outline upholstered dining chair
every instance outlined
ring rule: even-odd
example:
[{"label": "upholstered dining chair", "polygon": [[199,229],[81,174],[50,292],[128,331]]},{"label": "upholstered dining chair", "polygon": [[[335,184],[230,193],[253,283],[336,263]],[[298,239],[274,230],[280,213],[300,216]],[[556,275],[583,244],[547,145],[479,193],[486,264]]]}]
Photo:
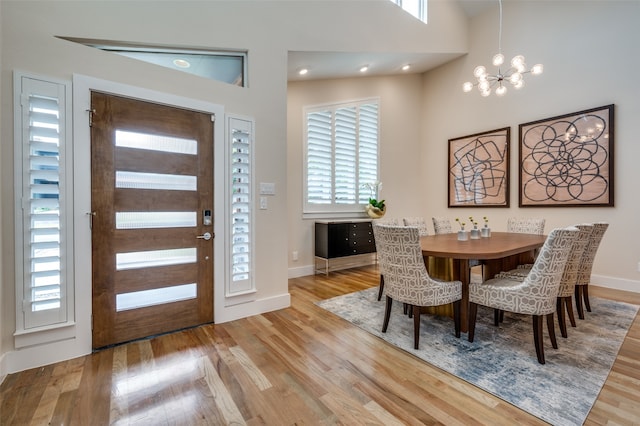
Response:
[{"label": "upholstered dining chair", "polygon": [[468,338],[469,342],[473,342],[474,338],[478,304],[494,309],[494,323],[498,324],[498,311],[505,311],[528,315],[532,315],[534,343],[539,364],[545,364],[543,341],[543,331],[542,320],[546,316],[548,331],[553,347],[557,349],[557,341],[555,335],[553,314],[556,309],[557,296],[563,272],[575,239],[579,231],[576,227],[556,228],[548,235],[530,272],[523,281],[506,278],[494,278],[481,283],[471,283],[469,287],[469,315]]},{"label": "upholstered dining chair", "polygon": [[576,306],[579,318],[584,319],[583,301],[587,311],[591,313],[591,309],[588,294],[588,286],[590,282],[593,265],[596,254],[605,232],[608,228],[609,224],[605,222],[597,222],[593,224],[593,231],[586,246],[580,262],[580,266],[576,282],[575,291]]},{"label": "upholstered dining chair", "polygon": [[417,227],[419,232],[419,236],[428,236],[429,234],[427,223],[424,217],[404,217],[403,220],[405,226]]},{"label": "upholstered dining chair", "polygon": [[[572,327],[576,327],[576,324],[573,310],[572,299],[574,295],[577,279],[582,257],[586,246],[592,233],[593,228],[593,224],[577,224],[575,226],[579,231],[574,241],[561,278],[560,285],[557,297],[556,312],[562,337],[568,338],[565,314],[566,311]],[[531,271],[533,265],[520,265],[515,269],[495,275],[496,278],[508,278],[523,281]]]},{"label": "upholstered dining chair", "polygon": [[[377,300],[381,300],[384,289],[384,278],[383,267],[380,261],[380,253],[377,251],[378,265],[380,275],[379,284],[379,289],[378,296]],[[377,219],[375,223],[393,226],[403,226],[403,219],[397,218],[385,218],[383,219]],[[375,239],[375,227],[374,230],[374,241]]]},{"label": "upholstered dining chair", "polygon": [[453,229],[451,223],[449,219],[444,217],[432,217],[432,220],[435,234],[440,234],[453,233]]},{"label": "upholstered dining chair", "polygon": [[454,328],[456,337],[460,337],[460,306],[462,294],[462,283],[458,281],[442,281],[431,278],[427,272],[424,262],[420,245],[418,228],[412,227],[403,227],[383,225],[373,222],[377,251],[381,254],[379,259],[385,275],[385,288],[386,304],[382,332],[386,332],[388,327],[392,304],[394,300],[410,305],[413,310],[414,334],[414,348],[419,349],[420,317],[420,308],[424,306],[438,306],[453,303],[454,309]]},{"label": "upholstered dining chair", "polygon": [[524,218],[510,217],[507,221],[507,232],[522,233],[535,234],[540,235],[544,234],[545,222],[547,221],[543,218]]}]

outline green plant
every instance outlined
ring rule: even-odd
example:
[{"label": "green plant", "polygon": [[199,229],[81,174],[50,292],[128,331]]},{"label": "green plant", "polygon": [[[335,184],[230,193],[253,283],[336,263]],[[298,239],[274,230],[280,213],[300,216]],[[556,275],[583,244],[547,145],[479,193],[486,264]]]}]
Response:
[{"label": "green plant", "polygon": [[381,210],[383,210],[385,206],[385,200],[381,200],[379,201],[374,198],[369,198],[369,204],[373,205],[372,206]]}]

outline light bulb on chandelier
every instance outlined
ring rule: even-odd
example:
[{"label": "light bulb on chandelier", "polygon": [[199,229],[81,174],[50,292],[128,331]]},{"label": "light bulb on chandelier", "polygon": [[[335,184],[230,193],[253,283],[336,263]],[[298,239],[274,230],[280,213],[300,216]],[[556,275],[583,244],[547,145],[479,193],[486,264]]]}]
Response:
[{"label": "light bulb on chandelier", "polygon": [[521,89],[524,85],[524,74],[530,73],[537,76],[543,72],[543,64],[535,64],[531,69],[527,69],[524,56],[518,55],[512,58],[510,62],[510,67],[503,72],[500,67],[504,64],[505,57],[501,52],[502,22],[502,0],[499,0],[500,19],[499,36],[499,53],[493,55],[492,64],[498,67],[497,73],[493,74],[489,74],[484,66],[480,65],[474,69],[473,74],[477,81],[475,84],[471,82],[465,82],[463,85],[463,92],[471,92],[476,85],[480,93],[484,97],[490,96],[493,87],[497,96],[504,96],[507,91],[506,82],[510,82],[515,89]]}]

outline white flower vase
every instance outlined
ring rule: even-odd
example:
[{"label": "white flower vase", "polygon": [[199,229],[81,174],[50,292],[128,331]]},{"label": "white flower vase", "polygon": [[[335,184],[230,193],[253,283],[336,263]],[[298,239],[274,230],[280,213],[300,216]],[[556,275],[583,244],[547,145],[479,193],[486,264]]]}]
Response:
[{"label": "white flower vase", "polygon": [[467,232],[463,229],[463,230],[458,231],[457,235],[457,239],[460,241],[466,241],[468,240],[468,236]]},{"label": "white flower vase", "polygon": [[480,230],[477,229],[477,227],[474,227],[470,232],[470,238],[473,239],[480,239]]},{"label": "white flower vase", "polygon": [[491,229],[485,224],[483,228],[481,230],[481,237],[486,238],[490,237],[491,235]]},{"label": "white flower vase", "polygon": [[381,218],[385,215],[386,211],[386,206],[385,206],[381,209],[377,208],[370,204],[367,204],[365,210],[368,216],[373,219],[377,219]]}]

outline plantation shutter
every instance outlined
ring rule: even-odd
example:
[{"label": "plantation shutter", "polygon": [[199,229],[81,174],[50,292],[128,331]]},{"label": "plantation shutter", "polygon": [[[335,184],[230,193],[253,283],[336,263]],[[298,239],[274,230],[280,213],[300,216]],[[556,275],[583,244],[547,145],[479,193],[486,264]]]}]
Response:
[{"label": "plantation shutter", "polygon": [[65,203],[69,194],[65,191],[67,119],[67,89],[65,85],[21,76],[19,80],[20,86],[21,133],[17,135],[16,164],[21,166],[16,172],[16,180],[21,182],[21,192],[16,195],[21,214],[15,217],[21,221],[21,234],[16,237],[17,255],[22,270],[17,272],[22,298],[22,321],[18,321],[17,328],[30,329],[68,321],[68,311],[69,295],[67,289],[67,279],[70,268],[66,265],[68,240],[65,235],[67,228],[65,221],[68,212]]},{"label": "plantation shutter", "polygon": [[316,204],[330,204],[333,197],[332,188],[333,164],[332,141],[333,136],[332,131],[332,124],[333,116],[330,111],[321,111],[308,114],[307,120],[307,199],[309,203]]},{"label": "plantation shutter", "polygon": [[363,212],[362,206],[368,202],[369,192],[363,185],[376,182],[378,173],[378,102],[370,101],[359,102],[306,109],[306,161],[305,165],[306,181],[305,212]]},{"label": "plantation shutter", "polygon": [[[358,179],[361,184],[378,182],[378,104],[367,104],[360,107],[359,126],[359,172]],[[371,194],[366,191],[360,191],[359,204],[366,204]]]}]

